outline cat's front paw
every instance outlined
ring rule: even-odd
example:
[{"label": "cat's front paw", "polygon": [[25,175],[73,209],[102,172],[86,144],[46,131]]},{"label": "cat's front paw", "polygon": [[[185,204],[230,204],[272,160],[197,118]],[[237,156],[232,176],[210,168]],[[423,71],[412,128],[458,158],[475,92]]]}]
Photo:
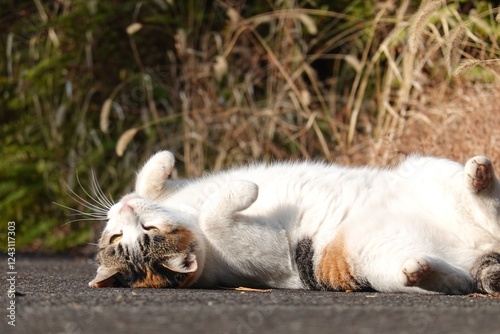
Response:
[{"label": "cat's front paw", "polygon": [[259,187],[255,183],[244,180],[232,180],[211,195],[209,197],[204,203],[200,211],[200,220],[203,221],[222,219],[222,217],[231,216],[235,213],[245,210],[255,202],[258,196]]},{"label": "cat's front paw", "polygon": [[465,172],[466,182],[470,184],[473,191],[477,193],[481,191],[490,187],[493,182],[494,175],[493,166],[491,160],[484,156],[480,155],[472,158],[468,160],[465,166]]},{"label": "cat's front paw", "polygon": [[161,151],[152,156],[145,164],[137,176],[135,189],[137,194],[148,199],[155,199],[162,195],[164,187],[164,183],[171,173],[174,167],[175,159],[172,153],[168,151]]},{"label": "cat's front paw", "polygon": [[256,183],[244,180],[234,180],[229,183],[227,190],[228,191],[227,195],[229,200],[233,206],[233,211],[241,211],[249,207],[253,203],[255,202],[258,196],[258,191],[259,189]]},{"label": "cat's front paw", "polygon": [[403,266],[401,274],[401,282],[406,286],[417,286],[423,281],[428,278],[431,272],[431,267],[425,259],[421,258],[413,259],[407,259]]},{"label": "cat's front paw", "polygon": [[168,151],[160,151],[151,157],[146,164],[145,167],[150,175],[147,176],[151,177],[155,177],[159,178],[163,181],[165,181],[171,173],[173,169],[175,163],[175,159],[172,153]]}]

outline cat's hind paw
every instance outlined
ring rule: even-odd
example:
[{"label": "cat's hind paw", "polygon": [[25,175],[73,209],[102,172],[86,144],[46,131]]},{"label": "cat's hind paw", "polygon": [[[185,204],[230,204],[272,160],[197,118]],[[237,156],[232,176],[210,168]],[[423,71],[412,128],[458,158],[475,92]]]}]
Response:
[{"label": "cat's hind paw", "polygon": [[473,191],[477,193],[481,191],[490,187],[493,182],[494,175],[493,166],[491,160],[484,156],[477,156],[468,160],[465,166],[465,172],[466,182],[470,184]]},{"label": "cat's hind paw", "polygon": [[417,287],[427,292],[434,292],[450,294],[463,294],[472,292],[472,281],[470,275],[459,268],[452,266],[441,259],[431,258],[423,258],[410,258],[404,263],[400,274],[400,280],[403,285],[409,287]]},{"label": "cat's hind paw", "polygon": [[490,253],[483,256],[477,260],[471,271],[477,291],[491,294],[500,292],[500,253]]},{"label": "cat's hind paw", "polygon": [[403,266],[401,274],[401,282],[406,286],[418,286],[420,283],[428,278],[431,272],[431,267],[425,259],[419,258],[415,259],[407,259]]}]

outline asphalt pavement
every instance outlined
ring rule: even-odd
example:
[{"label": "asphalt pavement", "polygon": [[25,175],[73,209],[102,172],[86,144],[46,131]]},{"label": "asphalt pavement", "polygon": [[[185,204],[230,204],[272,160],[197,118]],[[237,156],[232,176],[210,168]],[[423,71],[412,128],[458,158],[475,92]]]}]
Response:
[{"label": "asphalt pavement", "polygon": [[[226,290],[170,289],[141,289],[119,288],[91,289],[86,285],[95,273],[95,266],[91,258],[77,257],[22,255],[16,254],[16,275],[10,275],[4,270],[5,291],[0,298],[0,304],[4,314],[0,329],[0,333],[170,333],[221,333],[242,334],[265,333],[366,333],[500,333],[500,298],[479,295],[461,296],[393,294],[373,293],[344,293],[311,291],[277,290],[261,292]],[[12,320],[12,300],[14,304],[15,326],[8,325]],[[13,296],[7,293],[14,283],[17,294]],[[7,256],[4,262],[7,269]]]}]

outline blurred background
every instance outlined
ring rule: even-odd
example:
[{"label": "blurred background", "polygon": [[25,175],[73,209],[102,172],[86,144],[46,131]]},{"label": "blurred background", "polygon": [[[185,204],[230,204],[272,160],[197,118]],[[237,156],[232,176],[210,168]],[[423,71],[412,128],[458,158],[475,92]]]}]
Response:
[{"label": "blurred background", "polygon": [[80,202],[93,200],[94,176],[107,198],[117,199],[132,187],[136,169],[154,152],[166,148],[175,153],[177,163],[174,177],[195,177],[244,162],[289,159],[318,159],[355,166],[362,164],[388,166],[413,153],[444,156],[464,162],[469,157],[480,153],[490,155],[497,166],[500,158],[500,85],[500,19],[498,1],[477,1],[253,0],[147,0],[143,1],[113,0],[0,0],[0,137],[4,140],[0,148],[0,244],[7,249],[7,221],[16,221],[16,246],[18,251],[81,252],[91,248],[105,222],[92,219],[79,221],[69,208],[89,212]]}]

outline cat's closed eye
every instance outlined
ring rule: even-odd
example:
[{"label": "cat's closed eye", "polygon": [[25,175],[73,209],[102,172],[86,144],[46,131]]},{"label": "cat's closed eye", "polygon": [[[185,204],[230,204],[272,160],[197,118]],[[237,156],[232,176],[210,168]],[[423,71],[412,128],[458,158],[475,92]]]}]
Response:
[{"label": "cat's closed eye", "polygon": [[155,226],[146,226],[142,225],[143,229],[147,231],[157,232],[161,231]]},{"label": "cat's closed eye", "polygon": [[122,238],[122,234],[116,234],[112,236],[111,237],[109,243],[112,244],[119,242]]}]

